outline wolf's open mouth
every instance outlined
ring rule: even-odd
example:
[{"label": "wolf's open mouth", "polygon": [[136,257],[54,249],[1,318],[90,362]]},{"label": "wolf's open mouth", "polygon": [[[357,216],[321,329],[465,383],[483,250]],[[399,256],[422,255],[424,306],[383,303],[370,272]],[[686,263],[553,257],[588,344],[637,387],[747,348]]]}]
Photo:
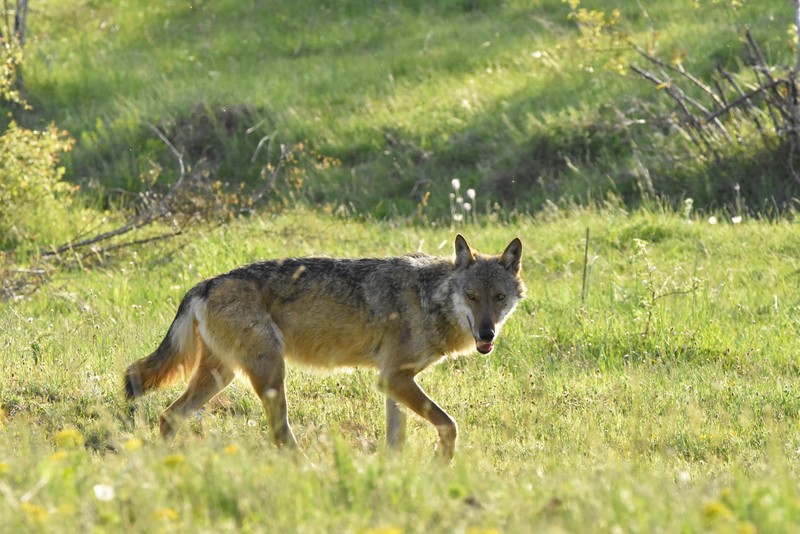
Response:
[{"label": "wolf's open mouth", "polygon": [[478,351],[482,354],[486,354],[490,353],[493,349],[493,343],[485,341],[476,341],[476,347]]}]

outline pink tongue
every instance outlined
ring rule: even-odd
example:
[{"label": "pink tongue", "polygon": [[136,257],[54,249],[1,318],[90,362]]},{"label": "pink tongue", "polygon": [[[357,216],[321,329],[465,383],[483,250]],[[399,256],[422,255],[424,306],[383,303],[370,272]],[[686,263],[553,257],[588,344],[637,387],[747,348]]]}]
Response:
[{"label": "pink tongue", "polygon": [[492,342],[488,342],[478,341],[477,343],[476,341],[477,350],[481,353],[483,354],[487,354],[492,351],[493,347],[493,343]]}]

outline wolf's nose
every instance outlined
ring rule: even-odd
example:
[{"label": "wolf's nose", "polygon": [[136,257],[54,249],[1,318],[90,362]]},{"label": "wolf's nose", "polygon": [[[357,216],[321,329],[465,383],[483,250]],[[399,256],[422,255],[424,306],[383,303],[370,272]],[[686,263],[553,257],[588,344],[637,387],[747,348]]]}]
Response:
[{"label": "wolf's nose", "polygon": [[482,328],[479,332],[480,337],[481,341],[485,341],[490,342],[494,339],[495,335],[495,331],[491,328]]}]

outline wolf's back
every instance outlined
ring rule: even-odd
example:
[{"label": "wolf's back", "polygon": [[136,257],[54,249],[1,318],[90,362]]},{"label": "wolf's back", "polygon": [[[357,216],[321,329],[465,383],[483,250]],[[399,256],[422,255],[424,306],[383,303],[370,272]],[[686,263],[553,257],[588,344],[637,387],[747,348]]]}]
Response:
[{"label": "wolf's back", "polygon": [[127,399],[135,399],[151,389],[170,384],[196,364],[198,352],[195,330],[198,308],[204,304],[203,291],[204,282],[196,286],[186,294],[166,335],[156,350],[150,355],[135,362],[128,367],[125,373],[125,394]]}]

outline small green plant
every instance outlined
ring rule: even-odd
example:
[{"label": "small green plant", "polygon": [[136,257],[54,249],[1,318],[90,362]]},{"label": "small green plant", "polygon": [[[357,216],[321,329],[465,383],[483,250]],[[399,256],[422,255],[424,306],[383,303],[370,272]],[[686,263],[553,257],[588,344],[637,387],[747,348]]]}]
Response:
[{"label": "small green plant", "polygon": [[[561,0],[569,5],[570,11],[568,19],[574,21],[579,30],[580,34],[576,41],[576,45],[582,50],[588,52],[588,57],[591,62],[601,53],[606,59],[602,68],[622,74],[627,71],[627,64],[621,59],[621,53],[630,48],[630,35],[620,28],[621,12],[617,7],[609,12],[581,7],[581,0]],[[580,68],[591,69],[591,64],[581,64]]]},{"label": "small green plant", "polygon": [[18,87],[18,71],[23,59],[23,50],[21,45],[17,39],[3,39],[0,43],[0,48],[2,48],[2,65],[0,68],[0,97],[3,101],[19,105],[24,108],[28,109],[29,107],[19,92]]},{"label": "small green plant", "polygon": [[661,325],[657,324],[659,319],[654,312],[656,303],[663,298],[674,295],[688,294],[698,290],[700,286],[700,280],[693,276],[686,278],[682,277],[682,270],[680,266],[675,267],[672,273],[666,276],[660,274],[657,267],[650,259],[647,241],[640,239],[634,239],[635,252],[631,259],[633,265],[642,264],[636,273],[644,291],[640,301],[640,307],[637,311],[639,318],[644,324],[640,337],[645,338],[650,334],[652,327]]}]

